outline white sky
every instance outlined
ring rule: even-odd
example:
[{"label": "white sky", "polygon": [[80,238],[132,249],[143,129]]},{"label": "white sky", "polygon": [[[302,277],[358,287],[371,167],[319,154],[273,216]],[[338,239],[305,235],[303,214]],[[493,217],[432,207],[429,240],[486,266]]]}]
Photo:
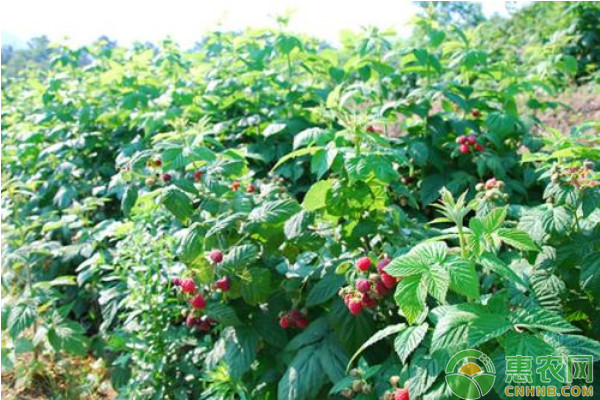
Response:
[{"label": "white sky", "polygon": [[[417,9],[410,1],[388,0],[200,0],[193,1],[173,0],[105,0],[101,1],[85,0],[4,0],[0,8],[0,29],[2,33],[7,32],[26,42],[31,37],[46,34],[52,40],[60,40],[68,36],[72,45],[86,44],[105,34],[123,44],[128,44],[135,40],[156,41],[170,36],[185,47],[191,46],[205,31],[213,29],[219,24],[226,29],[241,29],[248,26],[262,27],[275,25],[273,16],[282,14],[285,10],[293,10],[290,27],[293,31],[306,33],[337,43],[341,29],[359,30],[361,26],[374,25],[383,29],[392,27],[399,33],[407,33],[406,24]],[[504,14],[505,9],[503,1],[483,1],[486,16],[497,12]]]}]

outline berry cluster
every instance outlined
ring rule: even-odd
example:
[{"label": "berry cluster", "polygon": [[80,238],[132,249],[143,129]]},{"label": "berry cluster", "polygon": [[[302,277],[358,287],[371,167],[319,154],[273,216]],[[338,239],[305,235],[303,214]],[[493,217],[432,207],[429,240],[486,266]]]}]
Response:
[{"label": "berry cluster", "polygon": [[477,139],[474,135],[470,135],[466,136],[462,135],[456,138],[456,142],[459,146],[458,145],[458,149],[461,154],[466,154],[470,153],[474,151],[480,152],[484,150],[484,147],[479,143]]},{"label": "berry cluster", "polygon": [[356,395],[362,394],[369,397],[373,392],[373,388],[366,380],[361,370],[355,368],[350,371],[350,375],[355,378],[352,383],[351,387],[346,389],[341,392],[341,395],[346,398],[352,398]]},{"label": "berry cluster", "polygon": [[302,329],[307,327],[309,323],[307,316],[307,312],[295,309],[279,314],[279,324],[283,329],[294,328],[298,328]]},{"label": "berry cluster", "polygon": [[[391,261],[389,258],[385,257],[377,263],[377,273],[370,274],[366,277],[362,276],[355,281],[354,287],[350,286],[346,286],[340,290],[339,294],[343,299],[351,314],[356,316],[360,314],[364,308],[373,308],[377,305],[377,301],[383,298],[396,286],[397,282],[396,278],[388,274],[384,269]],[[356,261],[355,265],[360,273],[368,273],[373,263],[369,257],[362,257]]]},{"label": "berry cluster", "polygon": [[484,183],[479,183],[475,186],[478,193],[479,191],[478,197],[488,201],[495,201],[499,200],[504,201],[508,200],[508,195],[502,192],[505,186],[504,182],[493,177],[489,179]]},{"label": "berry cluster", "polygon": [[581,167],[574,167],[564,168],[555,163],[549,171],[551,183],[556,185],[559,184],[571,186],[576,188],[600,186],[600,181],[593,179],[594,168],[595,166],[593,161],[585,161]]},{"label": "berry cluster", "polygon": [[409,392],[406,381],[405,387],[399,389],[398,385],[400,378],[397,376],[392,376],[389,381],[392,386],[392,389],[386,392],[383,397],[384,400],[410,400]]},{"label": "berry cluster", "polygon": [[[205,316],[199,317],[197,313],[206,308],[207,302],[205,296],[210,291],[206,290],[200,294],[198,286],[193,278],[187,278],[183,279],[175,276],[172,280],[172,284],[181,294],[185,295],[191,307],[191,313],[184,309],[184,314],[187,315],[186,321],[186,325],[190,328],[198,326],[203,331],[208,325],[208,331],[215,322]],[[228,292],[231,287],[231,281],[227,276],[223,276],[214,282],[212,286],[212,290],[219,290],[222,292]],[[207,256],[213,263],[218,264],[223,260],[223,253],[219,250],[212,250]]]}]

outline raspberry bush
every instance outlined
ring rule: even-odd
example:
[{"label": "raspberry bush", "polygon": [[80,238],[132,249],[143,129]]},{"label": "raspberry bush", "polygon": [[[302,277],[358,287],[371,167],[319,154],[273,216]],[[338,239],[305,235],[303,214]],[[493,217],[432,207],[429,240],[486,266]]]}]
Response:
[{"label": "raspberry bush", "polygon": [[[594,79],[593,63],[576,59],[587,66],[585,72],[570,67],[578,37],[540,61],[536,54],[520,63],[508,63],[516,54],[504,44],[489,47],[477,29],[446,28],[425,17],[416,20],[416,33],[410,41],[397,43],[376,28],[347,39],[339,50],[285,29],[209,34],[195,52],[184,52],[168,39],[156,47],[139,44],[127,49],[100,42],[78,49],[54,48],[49,70],[34,66],[2,82],[3,273],[2,366],[29,379],[49,373],[49,362],[92,356],[101,362],[113,386],[123,398],[298,399],[328,398],[451,399],[442,369],[456,351],[478,347],[500,365],[506,355],[562,355],[586,353],[600,359],[600,241],[598,120],[576,127],[566,136],[539,122],[538,112],[557,106],[553,96],[573,79]],[[497,378],[493,397],[502,398],[504,381]],[[548,74],[531,73],[536,66],[548,69]]]}]

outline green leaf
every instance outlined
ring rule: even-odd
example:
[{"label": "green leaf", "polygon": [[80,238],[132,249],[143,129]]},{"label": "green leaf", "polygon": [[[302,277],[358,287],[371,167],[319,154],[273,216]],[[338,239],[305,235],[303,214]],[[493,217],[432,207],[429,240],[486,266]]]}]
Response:
[{"label": "green leaf", "polygon": [[316,305],[324,303],[336,295],[339,289],[345,281],[344,276],[338,275],[333,273],[329,273],[318,281],[311,289],[308,294],[305,306],[308,307],[312,307]]},{"label": "green leaf", "polygon": [[290,218],[285,222],[284,228],[284,232],[288,240],[291,240],[297,238],[309,232],[308,232],[308,228],[313,219],[312,215],[303,210],[297,213]]},{"label": "green leaf", "polygon": [[82,356],[87,353],[87,344],[83,329],[77,322],[65,322],[53,327],[49,328],[47,334],[48,340],[56,352],[65,351],[71,354]]},{"label": "green leaf", "polygon": [[479,262],[483,267],[489,269],[512,282],[517,283],[523,286],[527,287],[526,283],[505,263],[494,255],[486,252],[480,257]]},{"label": "green leaf", "polygon": [[137,201],[138,195],[138,188],[133,185],[128,185],[123,195],[121,202],[121,207],[123,212],[126,217],[129,217],[132,209]]},{"label": "green leaf", "polygon": [[188,196],[180,189],[174,186],[169,186],[164,191],[161,199],[164,206],[181,222],[186,222],[191,216],[194,210],[193,209],[192,202]]},{"label": "green leaf", "polygon": [[300,206],[295,200],[289,199],[284,199],[280,200],[270,201],[264,203],[259,207],[252,210],[248,217],[248,222],[251,224],[267,224],[274,225],[283,222],[293,215],[300,211]]},{"label": "green leaf", "polygon": [[426,322],[422,324],[408,327],[399,333],[394,342],[394,348],[402,363],[405,364],[408,357],[418,346],[424,338],[427,332],[429,326]]},{"label": "green leaf", "polygon": [[7,327],[13,340],[23,331],[31,326],[34,322],[37,315],[37,310],[34,305],[27,303],[19,303],[11,308],[7,321]]},{"label": "green leaf", "polygon": [[307,147],[309,148],[304,148],[297,150],[294,151],[288,154],[281,158],[271,170],[271,172],[272,172],[291,159],[299,157],[306,155],[311,155],[323,148],[321,147]]},{"label": "green leaf", "polygon": [[293,149],[295,150],[301,147],[304,147],[310,145],[324,145],[328,143],[334,136],[332,131],[317,127],[316,127],[306,129],[295,135],[293,142]]},{"label": "green leaf", "polygon": [[326,202],[327,194],[330,190],[332,186],[332,180],[325,180],[323,181],[319,181],[312,185],[306,194],[303,201],[302,206],[306,211],[313,211],[326,207]]},{"label": "green leaf", "polygon": [[477,299],[481,296],[479,291],[480,285],[479,279],[474,264],[470,261],[461,259],[451,263],[449,267],[450,277],[450,289],[471,299]]},{"label": "green leaf", "polygon": [[277,398],[281,400],[306,400],[315,398],[326,381],[326,374],[322,367],[321,359],[319,356],[320,345],[314,344],[303,348],[297,353],[279,382]]},{"label": "green leaf", "polygon": [[596,187],[592,187],[588,188],[583,188],[581,209],[582,208],[583,217],[586,218],[599,208],[600,210],[600,190]]},{"label": "green leaf", "polygon": [[420,275],[415,275],[413,276],[405,277],[398,283],[394,297],[395,300],[409,323],[414,323],[422,312],[425,310],[427,293],[427,288]]},{"label": "green leaf", "polygon": [[550,206],[544,213],[542,217],[542,224],[543,228],[546,233],[556,233],[561,235],[566,233],[572,224],[573,220],[572,214],[567,211],[564,207],[558,207]]},{"label": "green leaf", "polygon": [[225,304],[217,302],[208,302],[204,311],[209,316],[225,326],[234,326],[241,325],[241,322],[233,308]]},{"label": "green leaf", "polygon": [[259,336],[250,328],[240,326],[235,328],[231,327],[226,327],[222,334],[225,341],[225,351],[224,360],[230,375],[234,379],[241,379],[244,374],[249,370],[256,357],[257,348],[259,343]]},{"label": "green leaf", "polygon": [[540,307],[527,307],[511,313],[510,319],[513,324],[521,328],[536,329],[545,330],[557,333],[573,333],[579,330],[570,324],[559,315],[555,313]]},{"label": "green leaf", "polygon": [[282,131],[286,128],[286,124],[280,123],[272,123],[267,126],[263,132],[264,137],[268,137],[278,133]]},{"label": "green leaf", "polygon": [[267,300],[269,296],[271,287],[271,273],[268,269],[262,268],[251,268],[249,271],[250,277],[249,281],[244,281],[242,288],[242,297],[249,305],[256,305]]},{"label": "green leaf", "polygon": [[197,258],[203,254],[204,248],[203,241],[204,233],[202,229],[195,223],[187,229],[181,239],[178,250],[178,255],[182,262],[189,265],[193,263]]},{"label": "green leaf", "polygon": [[334,336],[330,334],[321,342],[318,353],[322,368],[330,379],[333,384],[342,379],[346,376],[346,367],[349,361],[349,355]]},{"label": "green leaf", "polygon": [[368,347],[381,340],[389,336],[399,332],[406,328],[406,325],[402,323],[399,324],[391,325],[384,328],[378,331],[367,340],[354,354],[351,358],[347,366],[350,367],[355,359]]},{"label": "green leaf", "polygon": [[288,344],[285,349],[287,351],[293,351],[297,350],[302,347],[308,345],[313,344],[323,339],[327,334],[329,330],[328,326],[327,321],[323,316],[313,321],[309,324],[307,328],[293,338]]},{"label": "green leaf", "polygon": [[500,228],[496,233],[501,240],[505,243],[513,247],[523,251],[539,251],[539,247],[535,243],[531,237],[525,232],[517,230],[504,228]]},{"label": "green leaf", "polygon": [[222,262],[220,266],[225,269],[239,270],[257,260],[259,256],[259,249],[254,245],[250,244],[241,245],[232,247],[224,257]]}]

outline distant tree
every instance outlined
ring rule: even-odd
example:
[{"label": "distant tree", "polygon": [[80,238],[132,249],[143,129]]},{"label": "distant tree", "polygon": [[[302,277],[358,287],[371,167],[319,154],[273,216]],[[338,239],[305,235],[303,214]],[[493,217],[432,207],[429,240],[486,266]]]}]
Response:
[{"label": "distant tree", "polygon": [[480,2],[460,1],[415,1],[414,3],[423,9],[427,13],[438,21],[441,25],[455,24],[463,28],[475,26],[482,22],[486,19],[482,10],[482,5]]}]

